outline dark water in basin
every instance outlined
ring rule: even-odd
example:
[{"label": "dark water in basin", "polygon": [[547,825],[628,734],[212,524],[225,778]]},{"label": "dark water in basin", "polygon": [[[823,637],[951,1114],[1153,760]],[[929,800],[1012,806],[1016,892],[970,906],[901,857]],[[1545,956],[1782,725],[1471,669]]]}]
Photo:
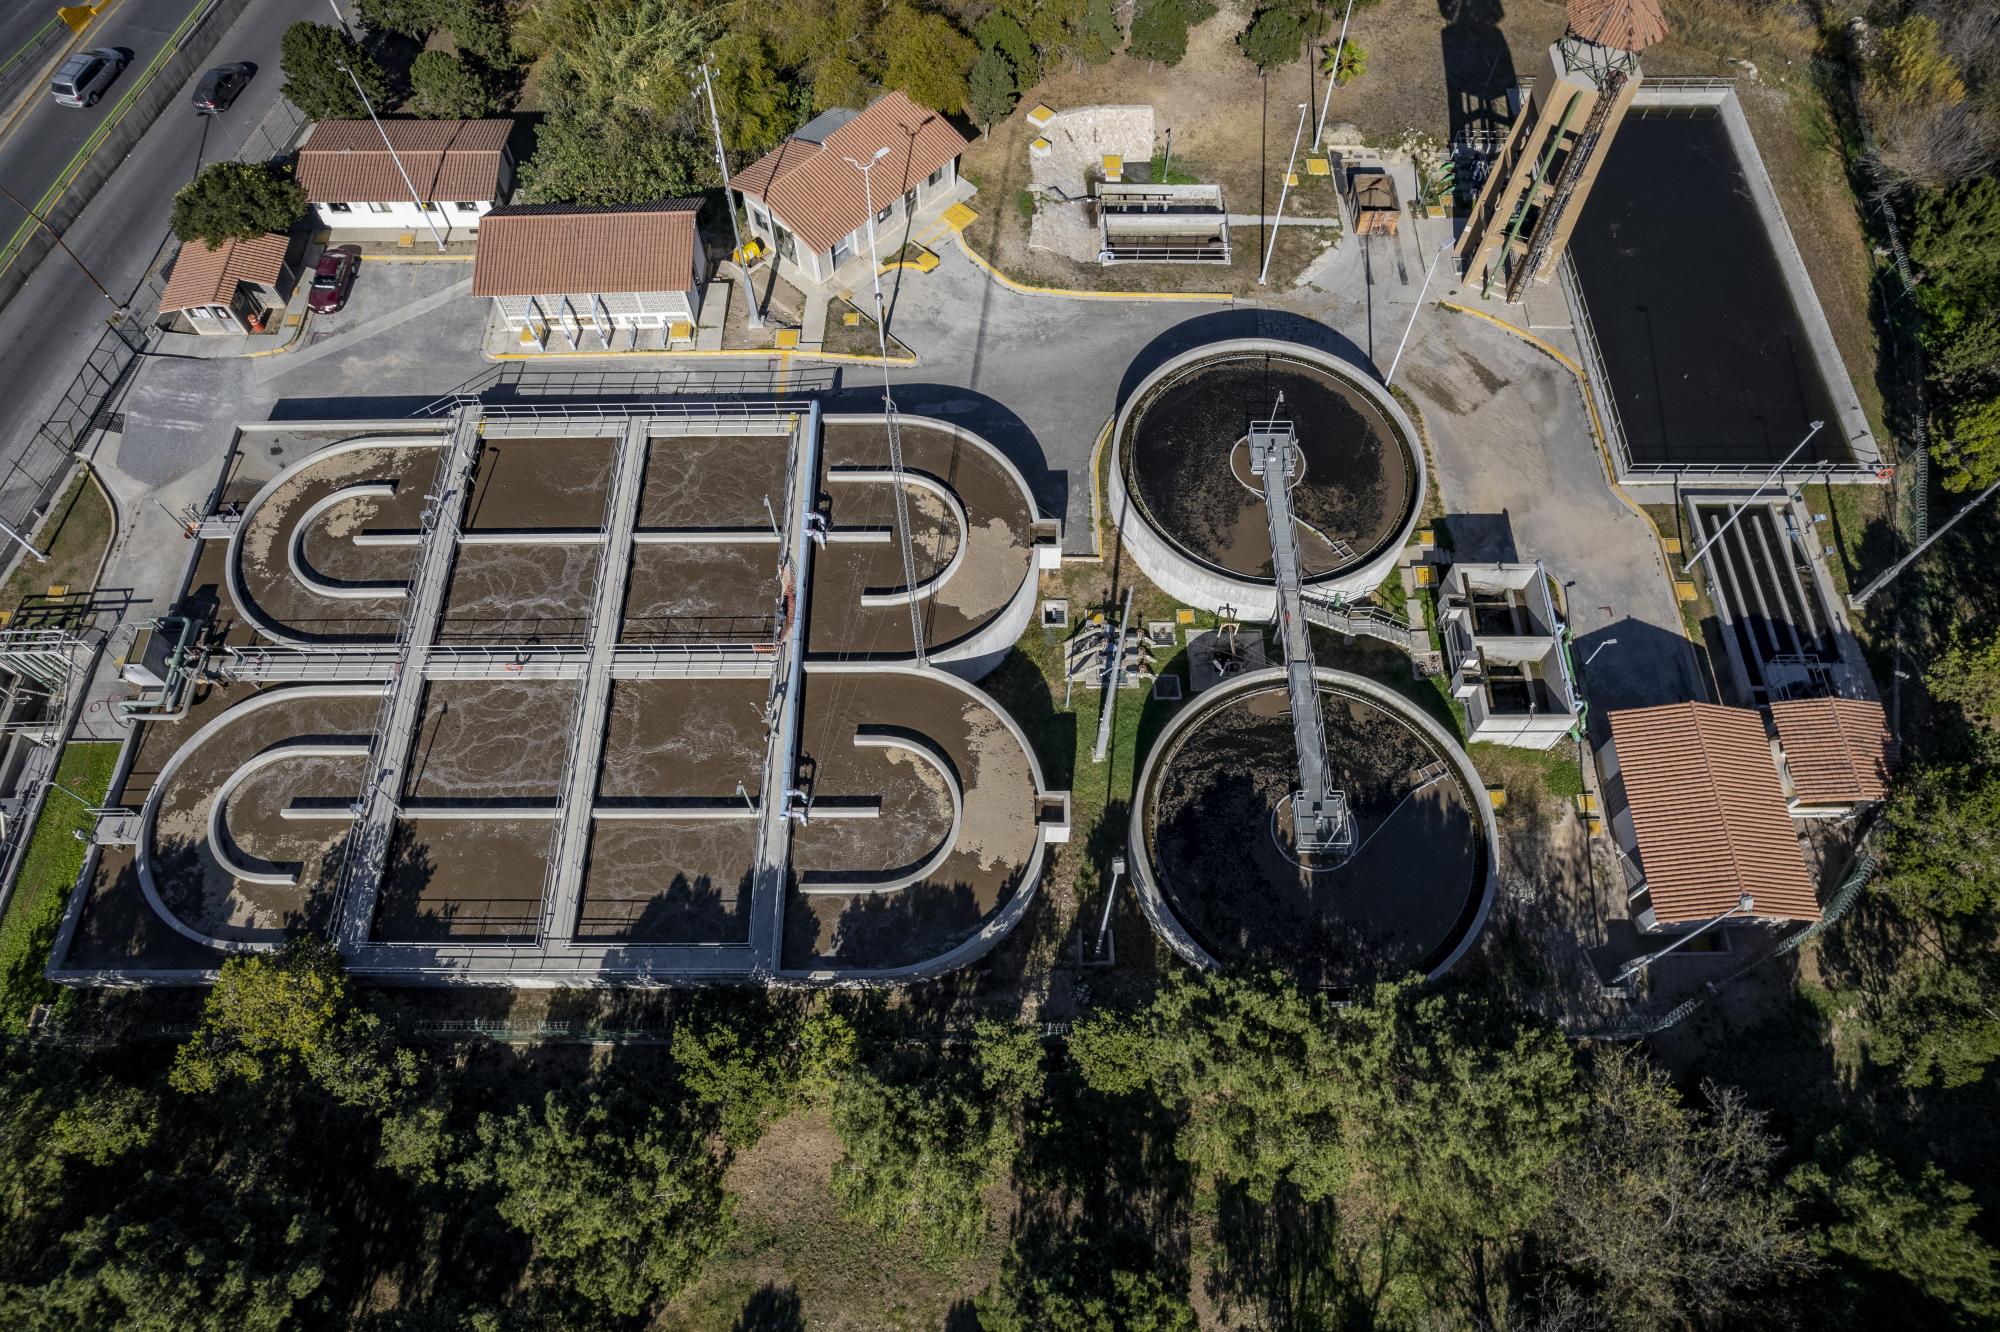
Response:
[{"label": "dark water in basin", "polygon": [[1819,418],[1827,423],[1798,461],[1852,462],[1829,394],[1719,112],[1681,110],[1631,113],[1621,128],[1569,243],[1635,465],[1770,464],[1781,462]]}]

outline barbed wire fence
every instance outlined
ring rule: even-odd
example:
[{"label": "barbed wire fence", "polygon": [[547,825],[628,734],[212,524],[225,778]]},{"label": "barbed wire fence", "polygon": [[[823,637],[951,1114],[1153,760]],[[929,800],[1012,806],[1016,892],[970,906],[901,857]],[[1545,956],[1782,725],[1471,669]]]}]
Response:
[{"label": "barbed wire fence", "polygon": [[1580,1039],[1616,1042],[1639,1040],[1665,1032],[1713,1001],[1725,989],[1763,965],[1796,951],[1831,928],[1854,906],[1873,874],[1877,862],[1866,846],[1868,834],[1864,833],[1854,861],[1816,920],[1794,930],[1726,976],[1706,983],[1698,993],[1659,1014],[1635,1014],[1604,1029],[1570,1033]]}]

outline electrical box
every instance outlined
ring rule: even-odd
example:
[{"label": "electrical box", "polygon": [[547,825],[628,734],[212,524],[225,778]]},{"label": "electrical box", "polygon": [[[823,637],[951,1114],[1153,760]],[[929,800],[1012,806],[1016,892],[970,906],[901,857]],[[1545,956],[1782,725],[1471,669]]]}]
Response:
[{"label": "electrical box", "polygon": [[157,627],[149,626],[139,631],[125,660],[121,674],[123,682],[145,689],[164,689],[167,683],[168,661],[174,646],[173,641]]}]

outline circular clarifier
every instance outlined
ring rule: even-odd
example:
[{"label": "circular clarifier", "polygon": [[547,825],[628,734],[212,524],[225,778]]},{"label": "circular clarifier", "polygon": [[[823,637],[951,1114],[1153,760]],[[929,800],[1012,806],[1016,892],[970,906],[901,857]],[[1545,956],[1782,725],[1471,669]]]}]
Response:
[{"label": "circular clarifier", "polygon": [[1284,673],[1276,668],[1242,676],[1210,691],[1177,716],[1155,746],[1141,774],[1131,829],[1135,882],[1148,917],[1175,950],[1198,965],[1235,971],[1278,967],[1302,985],[1343,994],[1361,984],[1414,972],[1436,976],[1463,956],[1483,924],[1493,894],[1494,823],[1482,786],[1463,750],[1434,722],[1387,688],[1357,676],[1324,669],[1317,672],[1334,786],[1345,794],[1353,825],[1352,846],[1337,854],[1300,854],[1291,842],[1289,808],[1300,779]]},{"label": "circular clarifier", "polygon": [[1133,392],[1116,422],[1110,483],[1112,513],[1128,549],[1153,581],[1198,606],[1266,619],[1275,612],[1271,543],[1260,478],[1250,474],[1246,441],[1250,422],[1277,417],[1292,422],[1302,467],[1290,484],[1297,540],[1306,587],[1322,596],[1363,595],[1381,582],[1410,538],[1422,503],[1425,478],[1415,429],[1391,396],[1359,367],[1300,344],[1267,340],[1238,340],[1205,346],[1168,361]]}]

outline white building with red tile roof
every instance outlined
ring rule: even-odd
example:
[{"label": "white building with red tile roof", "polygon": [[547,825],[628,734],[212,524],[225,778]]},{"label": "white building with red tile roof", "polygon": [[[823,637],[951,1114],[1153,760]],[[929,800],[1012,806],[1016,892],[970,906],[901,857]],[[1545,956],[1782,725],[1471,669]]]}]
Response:
[{"label": "white building with red tile roof", "polygon": [[298,151],[296,176],[321,224],[333,231],[413,231],[428,234],[431,226],[447,238],[476,234],[485,215],[512,195],[515,162],[508,142],[515,125],[508,119],[465,121],[383,119],[379,125],[366,119],[318,121]]},{"label": "white building with red tile roof", "polygon": [[1775,702],[1769,708],[1779,752],[1781,782],[1793,817],[1841,817],[1887,798],[1890,772],[1898,756],[1898,746],[1889,729],[1882,704],[1875,700],[1826,697]]},{"label": "white building with red tile roof", "polygon": [[1748,918],[1767,921],[1813,921],[1821,911],[1781,784],[1773,745],[1758,711],[1699,703],[1682,703],[1610,713],[1611,744],[1599,752],[1600,772],[1613,789],[1607,804],[1612,834],[1627,863],[1633,922],[1642,930],[1694,928],[1732,911],[1746,894],[1754,900]]},{"label": "white building with red tile roof", "polygon": [[808,288],[831,283],[837,270],[868,259],[872,224],[875,244],[885,260],[911,236],[914,222],[926,219],[966,194],[957,174],[957,161],[969,141],[942,115],[919,106],[900,91],[891,91],[860,112],[843,109],[824,112],[731,180],[745,204],[751,230],[777,257],[781,275]]},{"label": "white building with red tile roof", "polygon": [[643,330],[661,330],[668,340],[679,325],[688,338],[699,320],[708,262],[697,219],[700,199],[676,199],[647,204],[610,207],[539,205],[501,207],[486,215],[473,268],[472,294],[492,298],[499,315],[518,339],[545,351],[552,341],[571,350],[610,350],[624,332],[636,346]]},{"label": "white building with red tile roof", "polygon": [[297,275],[287,260],[289,240],[284,234],[273,233],[247,239],[232,239],[215,246],[198,240],[184,243],[174,259],[159,301],[163,324],[176,314],[187,320],[182,330],[207,335],[246,334],[267,322],[283,307]]}]

